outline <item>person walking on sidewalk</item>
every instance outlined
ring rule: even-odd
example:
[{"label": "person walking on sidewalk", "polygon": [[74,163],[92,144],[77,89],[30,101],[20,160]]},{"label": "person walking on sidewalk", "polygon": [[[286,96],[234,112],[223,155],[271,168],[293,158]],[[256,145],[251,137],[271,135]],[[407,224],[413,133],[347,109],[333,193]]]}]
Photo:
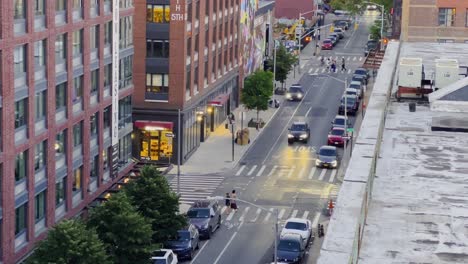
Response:
[{"label": "person walking on sidewalk", "polygon": [[225,200],[226,210],[226,214],[229,214],[231,210],[231,203],[230,196],[229,192],[227,192],[225,198],[226,198]]},{"label": "person walking on sidewalk", "polygon": [[346,58],[342,57],[341,62],[341,72],[345,72],[347,70],[345,66],[345,59]]},{"label": "person walking on sidewalk", "polygon": [[230,208],[236,212],[238,208],[237,205],[236,200],[237,196],[236,194],[236,190],[232,190],[232,192],[230,196]]}]

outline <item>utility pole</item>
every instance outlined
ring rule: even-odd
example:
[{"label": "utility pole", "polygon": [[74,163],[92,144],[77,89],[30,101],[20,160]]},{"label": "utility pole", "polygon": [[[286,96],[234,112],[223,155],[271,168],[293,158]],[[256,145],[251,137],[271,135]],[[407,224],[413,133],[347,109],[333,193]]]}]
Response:
[{"label": "utility pole", "polygon": [[181,150],[181,127],[180,129],[181,123],[181,112],[179,108],[178,110],[178,117],[177,136],[177,194],[180,195],[180,176]]}]

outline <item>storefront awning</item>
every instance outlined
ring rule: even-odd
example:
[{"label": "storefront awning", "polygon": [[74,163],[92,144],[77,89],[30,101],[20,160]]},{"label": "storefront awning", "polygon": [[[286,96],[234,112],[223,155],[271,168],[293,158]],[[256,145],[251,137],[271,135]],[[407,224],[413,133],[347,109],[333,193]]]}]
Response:
[{"label": "storefront awning", "polygon": [[208,100],[208,105],[219,106],[221,106],[225,104],[229,99],[229,94],[221,94],[216,97],[209,101]]},{"label": "storefront awning", "polygon": [[145,130],[151,130],[149,131],[158,130],[171,130],[171,132],[173,128],[173,124],[172,122],[162,121],[156,121],[142,120],[138,120],[134,122],[134,125],[138,128]]}]

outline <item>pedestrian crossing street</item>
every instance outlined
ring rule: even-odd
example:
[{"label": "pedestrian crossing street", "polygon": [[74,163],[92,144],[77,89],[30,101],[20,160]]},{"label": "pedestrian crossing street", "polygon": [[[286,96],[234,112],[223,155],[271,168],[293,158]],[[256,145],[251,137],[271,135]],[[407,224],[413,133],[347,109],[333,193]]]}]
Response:
[{"label": "pedestrian crossing street", "polygon": [[365,59],[366,58],[362,56],[319,56],[315,58],[317,59],[315,60],[320,61],[323,57],[325,61],[328,57],[329,58],[338,62],[338,64],[341,64],[341,59],[344,57],[346,62],[363,62]]},{"label": "pedestrian crossing street", "polygon": [[242,165],[236,172],[234,176],[261,177],[267,176],[268,177],[276,175],[280,178],[310,180],[315,180],[324,181],[332,183],[336,180],[337,169],[318,168],[312,165],[312,167],[304,166],[299,166],[291,165],[293,166],[267,165]]},{"label": "pedestrian crossing street", "polygon": [[[365,57],[361,56],[318,56],[315,60],[320,61],[323,57],[325,61],[328,58],[337,62],[337,66],[336,71],[335,73],[340,74],[351,74],[353,73],[355,69],[351,67],[348,67],[352,64],[359,63],[363,63],[365,59]],[[308,74],[314,75],[319,74],[325,73],[329,73],[331,72],[327,69],[326,65],[314,65],[314,67],[309,67],[308,72]],[[341,71],[341,61],[342,57],[345,57],[345,61],[346,69],[345,71]]]},{"label": "pedestrian crossing street", "polygon": [[[206,199],[207,197],[212,195],[224,179],[224,176],[208,175],[180,175],[180,197],[179,201],[182,203],[190,204],[194,202],[194,201]],[[168,183],[173,191],[177,191],[177,177],[175,177]]]},{"label": "pedestrian crossing street", "polygon": [[268,211],[258,208],[250,206],[243,207],[240,203],[239,208],[236,212],[229,209],[225,206],[222,208],[221,212],[223,216],[223,224],[230,225],[225,223],[239,222],[250,223],[274,223],[275,217],[275,209],[277,209],[279,223],[284,223],[287,219],[292,218],[296,218],[307,219],[312,222],[312,227],[316,228],[319,222],[321,214],[320,212],[313,212],[306,210],[302,210],[287,208],[264,208],[269,210]]}]

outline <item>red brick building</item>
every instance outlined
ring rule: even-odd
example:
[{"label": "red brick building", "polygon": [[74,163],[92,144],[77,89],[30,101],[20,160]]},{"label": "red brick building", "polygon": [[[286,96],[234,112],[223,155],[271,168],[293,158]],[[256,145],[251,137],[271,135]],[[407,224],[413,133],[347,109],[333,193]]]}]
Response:
[{"label": "red brick building", "polygon": [[159,163],[176,162],[178,111],[180,108],[181,130],[181,162],[183,163],[214,130],[225,121],[228,114],[239,105],[240,70],[241,60],[239,56],[240,42],[240,24],[241,0],[180,0],[176,1],[162,0],[135,1],[135,13],[142,14],[135,17],[135,62],[135,85],[133,115],[135,129],[134,146],[134,156],[139,159]]},{"label": "red brick building", "polygon": [[131,149],[131,135],[133,127],[131,117],[133,86],[133,19],[134,9],[132,0],[38,0],[34,1],[18,0],[1,0],[0,5],[0,109],[1,113],[0,172],[1,193],[0,224],[0,258],[2,263],[15,263],[32,250],[36,242],[45,237],[47,229],[62,219],[79,215],[95,199],[132,168]]},{"label": "red brick building", "polygon": [[[316,9],[315,0],[293,0],[295,1],[287,0],[275,0],[275,17],[278,19],[282,18],[291,19],[298,19],[300,13],[305,13]],[[302,16],[311,21],[313,14],[312,12]]]}]

